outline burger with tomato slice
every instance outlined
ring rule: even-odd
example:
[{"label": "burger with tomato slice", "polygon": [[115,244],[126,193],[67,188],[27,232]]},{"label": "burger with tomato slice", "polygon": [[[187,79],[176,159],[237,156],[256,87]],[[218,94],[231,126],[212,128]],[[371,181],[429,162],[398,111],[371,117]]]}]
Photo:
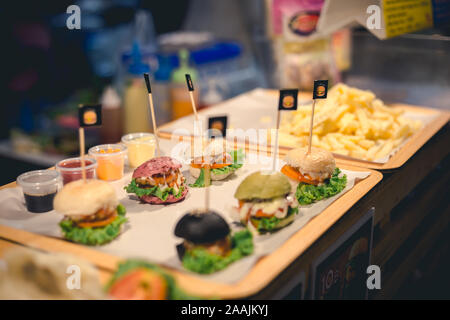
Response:
[{"label": "burger with tomato slice", "polygon": [[101,245],[109,242],[116,238],[120,233],[122,225],[128,220],[125,217],[126,210],[124,206],[119,203],[114,189],[109,183],[99,180],[79,180],[67,183],[59,193],[55,196],[54,203],[55,210],[65,216],[59,225],[65,238],[74,242],[81,243],[87,245]]},{"label": "burger with tomato slice", "polygon": [[106,291],[112,299],[123,300],[174,300],[199,299],[187,294],[177,286],[174,278],[161,268],[145,261],[139,260],[127,260],[119,265],[118,269],[112,277],[106,287]]},{"label": "burger with tomato slice", "polygon": [[242,164],[244,156],[241,150],[237,150],[226,152],[224,148],[223,143],[219,140],[215,140],[206,147],[204,152],[202,155],[194,157],[190,164],[189,169],[191,175],[196,179],[195,183],[190,186],[195,187],[205,187],[205,180],[204,169],[209,166],[210,169],[210,179],[213,181],[223,180],[230,176],[237,170],[242,167]]},{"label": "burger with tomato slice", "polygon": [[141,165],[133,172],[132,179],[129,185],[125,187],[126,192],[136,194],[141,201],[152,204],[168,204],[178,202],[184,199],[188,193],[188,189],[185,183],[185,179],[180,170],[182,166],[178,161],[170,157],[165,156],[151,159]]},{"label": "burger with tomato slice", "polygon": [[291,186],[287,178],[282,174],[278,172],[266,172],[258,171],[246,177],[238,187],[234,196],[239,202],[239,206],[233,209],[233,215],[235,220],[239,220],[240,222],[253,228],[259,233],[273,232],[282,228],[288,225],[294,221],[295,216],[298,212],[296,200],[290,194],[291,190]]},{"label": "burger with tomato slice", "polygon": [[345,188],[347,180],[346,175],[342,175],[340,169],[336,167],[335,159],[330,152],[323,149],[312,147],[310,153],[306,147],[294,149],[288,152],[285,157],[286,164],[282,167],[281,172],[289,178],[293,186],[295,194],[299,204],[303,205],[310,204],[319,200],[330,197],[340,192]]},{"label": "burger with tomato slice", "polygon": [[253,253],[253,243],[251,234],[247,229],[232,233],[228,224],[218,213],[212,211],[198,210],[186,213],[177,223],[174,232],[176,236],[185,240],[177,246],[178,256],[185,268],[191,271],[204,274],[212,273],[223,269],[233,262]]}]

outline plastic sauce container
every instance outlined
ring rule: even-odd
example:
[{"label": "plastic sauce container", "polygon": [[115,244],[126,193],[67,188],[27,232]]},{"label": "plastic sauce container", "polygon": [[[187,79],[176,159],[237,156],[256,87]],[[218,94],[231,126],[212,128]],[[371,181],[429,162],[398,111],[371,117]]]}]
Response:
[{"label": "plastic sauce container", "polygon": [[62,188],[62,182],[60,173],[55,170],[38,170],[25,173],[17,177],[17,183],[23,190],[25,201],[28,211],[35,213],[41,213],[53,210],[53,199],[60,188]]},{"label": "plastic sauce container", "polygon": [[128,160],[129,166],[135,168],[147,161],[151,159],[155,156],[156,141],[154,135],[149,133],[132,133],[126,135],[122,137],[122,142],[127,146],[128,152]]},{"label": "plastic sauce container", "polygon": [[97,178],[102,180],[109,181],[119,180],[123,177],[124,169],[125,157],[127,150],[127,146],[120,144],[105,144],[90,148],[88,152],[90,156],[94,158],[97,162]]},{"label": "plastic sauce container", "polygon": [[[78,180],[82,179],[82,171],[81,158],[77,157],[75,158],[71,158],[65,159],[61,161],[56,164],[56,170],[60,172],[62,179],[64,185],[72,181]],[[85,162],[86,178],[89,179],[95,179],[95,170],[97,167],[97,161],[93,158],[85,158]]]}]

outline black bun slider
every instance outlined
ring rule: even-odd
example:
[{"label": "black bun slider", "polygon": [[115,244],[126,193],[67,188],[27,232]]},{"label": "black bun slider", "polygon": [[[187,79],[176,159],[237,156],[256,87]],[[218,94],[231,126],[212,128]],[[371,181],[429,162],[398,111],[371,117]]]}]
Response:
[{"label": "black bun slider", "polygon": [[194,244],[208,244],[223,239],[230,234],[230,228],[227,222],[217,213],[213,211],[205,212],[198,212],[186,213],[178,222],[175,228],[175,236],[182,238]]}]

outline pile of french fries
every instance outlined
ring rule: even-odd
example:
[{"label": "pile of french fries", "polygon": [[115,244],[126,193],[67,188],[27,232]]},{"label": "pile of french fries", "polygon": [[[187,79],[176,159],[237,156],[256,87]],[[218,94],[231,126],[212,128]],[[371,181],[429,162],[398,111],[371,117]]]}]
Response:
[{"label": "pile of french fries", "polygon": [[[390,155],[392,151],[400,145],[423,125],[421,121],[409,119],[402,116],[403,111],[397,108],[388,107],[371,92],[350,87],[343,84],[338,84],[329,90],[327,99],[316,100],[312,145],[340,154],[360,159],[372,161],[384,159]],[[284,115],[280,128],[280,144],[295,147],[308,145],[311,111],[311,106],[299,106],[298,110]]]}]

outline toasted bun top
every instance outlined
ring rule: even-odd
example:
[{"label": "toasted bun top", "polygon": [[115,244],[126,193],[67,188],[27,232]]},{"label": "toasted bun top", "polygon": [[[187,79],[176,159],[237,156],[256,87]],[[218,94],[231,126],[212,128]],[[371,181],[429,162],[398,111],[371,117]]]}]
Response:
[{"label": "toasted bun top", "polygon": [[165,156],[161,157],[154,158],[145,162],[134,170],[132,178],[141,178],[150,177],[156,174],[165,174],[182,167],[181,163],[170,157]]},{"label": "toasted bun top", "polygon": [[287,177],[279,172],[264,172],[258,171],[246,177],[238,187],[234,196],[239,200],[253,200],[255,199],[268,200],[287,195],[291,190],[291,186]]},{"label": "toasted bun top", "polygon": [[194,148],[193,158],[195,158],[205,156],[213,156],[220,155],[227,152],[227,148],[222,139],[214,139],[205,146],[204,149],[200,146]]},{"label": "toasted bun top", "polygon": [[211,211],[205,212],[196,211],[187,213],[178,221],[174,231],[175,236],[180,237],[195,244],[202,244],[211,243],[223,239],[231,232],[228,224],[218,213]]},{"label": "toasted bun top", "polygon": [[104,181],[90,179],[85,182],[81,180],[74,181],[67,184],[58,193],[54,199],[54,209],[60,213],[69,216],[92,215],[102,208],[115,208],[119,203],[114,188],[108,183]]},{"label": "toasted bun top", "polygon": [[327,174],[332,175],[336,165],[334,158],[330,152],[326,150],[318,148],[312,147],[311,149],[311,153],[307,154],[308,148],[304,147],[295,149],[288,152],[285,157],[285,160],[287,164],[295,168],[299,168],[300,172],[304,173]]}]

